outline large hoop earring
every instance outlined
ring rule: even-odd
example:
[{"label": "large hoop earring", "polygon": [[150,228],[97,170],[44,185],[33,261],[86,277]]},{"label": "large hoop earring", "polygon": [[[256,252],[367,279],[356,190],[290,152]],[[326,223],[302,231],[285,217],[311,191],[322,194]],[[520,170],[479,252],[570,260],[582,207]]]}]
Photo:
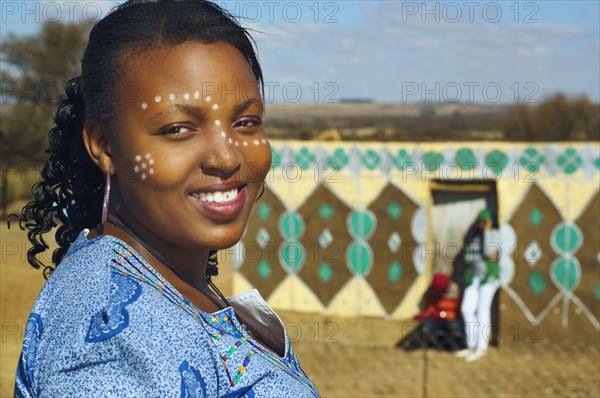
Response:
[{"label": "large hoop earring", "polygon": [[255,202],[258,202],[262,197],[265,191],[266,181],[267,180],[264,180],[262,185],[261,190],[256,199]]},{"label": "large hoop earring", "polygon": [[102,209],[101,223],[103,226],[106,222],[110,193],[111,179],[111,175],[108,171],[106,174],[106,178],[104,191],[104,195]]}]

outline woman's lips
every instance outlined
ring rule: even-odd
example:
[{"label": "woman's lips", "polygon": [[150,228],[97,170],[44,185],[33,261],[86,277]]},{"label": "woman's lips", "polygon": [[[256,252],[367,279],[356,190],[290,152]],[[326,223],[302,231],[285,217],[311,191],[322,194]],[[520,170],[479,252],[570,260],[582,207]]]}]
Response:
[{"label": "woman's lips", "polygon": [[241,186],[243,187],[236,188],[216,190],[194,193],[188,195],[196,206],[211,215],[220,218],[228,218],[236,216],[242,211],[245,202],[246,194],[246,186]]}]

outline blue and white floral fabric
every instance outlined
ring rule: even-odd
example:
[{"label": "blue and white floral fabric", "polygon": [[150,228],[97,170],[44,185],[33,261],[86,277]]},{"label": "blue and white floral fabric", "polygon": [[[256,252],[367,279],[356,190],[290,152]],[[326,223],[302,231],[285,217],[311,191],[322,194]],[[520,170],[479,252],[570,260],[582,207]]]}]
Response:
[{"label": "blue and white floral fabric", "polygon": [[[255,291],[232,299],[233,308],[229,307],[212,314],[201,312],[190,303],[131,248],[123,242],[109,235],[88,241],[84,230],[72,245],[64,259],[46,283],[35,304],[28,321],[16,377],[15,397],[314,397],[320,395],[301,369],[280,320]],[[286,346],[283,357],[266,349],[248,334],[236,316],[236,312],[250,316],[256,322],[276,321],[276,325],[266,325],[280,332],[279,341]]]}]

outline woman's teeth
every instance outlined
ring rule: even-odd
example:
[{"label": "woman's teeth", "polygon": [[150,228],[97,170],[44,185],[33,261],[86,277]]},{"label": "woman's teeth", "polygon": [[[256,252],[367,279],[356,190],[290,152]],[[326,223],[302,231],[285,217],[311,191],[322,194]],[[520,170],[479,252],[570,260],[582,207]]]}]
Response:
[{"label": "woman's teeth", "polygon": [[191,196],[204,202],[213,202],[217,203],[228,202],[234,200],[238,195],[238,188],[233,189],[228,191],[217,191],[206,193],[193,193]]}]

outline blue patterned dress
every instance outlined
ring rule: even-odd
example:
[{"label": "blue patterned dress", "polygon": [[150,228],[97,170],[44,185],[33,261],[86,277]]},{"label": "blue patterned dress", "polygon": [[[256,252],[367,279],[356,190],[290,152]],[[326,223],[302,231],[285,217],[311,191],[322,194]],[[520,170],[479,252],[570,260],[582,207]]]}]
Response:
[{"label": "blue patterned dress", "polygon": [[72,245],[62,262],[48,280],[38,298],[28,320],[16,377],[15,396],[21,397],[315,397],[319,394],[300,367],[280,320],[255,290],[231,299],[231,304],[244,319],[252,319],[262,326],[272,328],[274,337],[286,349],[283,357],[265,349],[239,323],[233,308],[229,307],[212,314],[200,311],[187,300],[127,244],[109,235],[90,240],[86,238],[87,231],[83,231]]}]

